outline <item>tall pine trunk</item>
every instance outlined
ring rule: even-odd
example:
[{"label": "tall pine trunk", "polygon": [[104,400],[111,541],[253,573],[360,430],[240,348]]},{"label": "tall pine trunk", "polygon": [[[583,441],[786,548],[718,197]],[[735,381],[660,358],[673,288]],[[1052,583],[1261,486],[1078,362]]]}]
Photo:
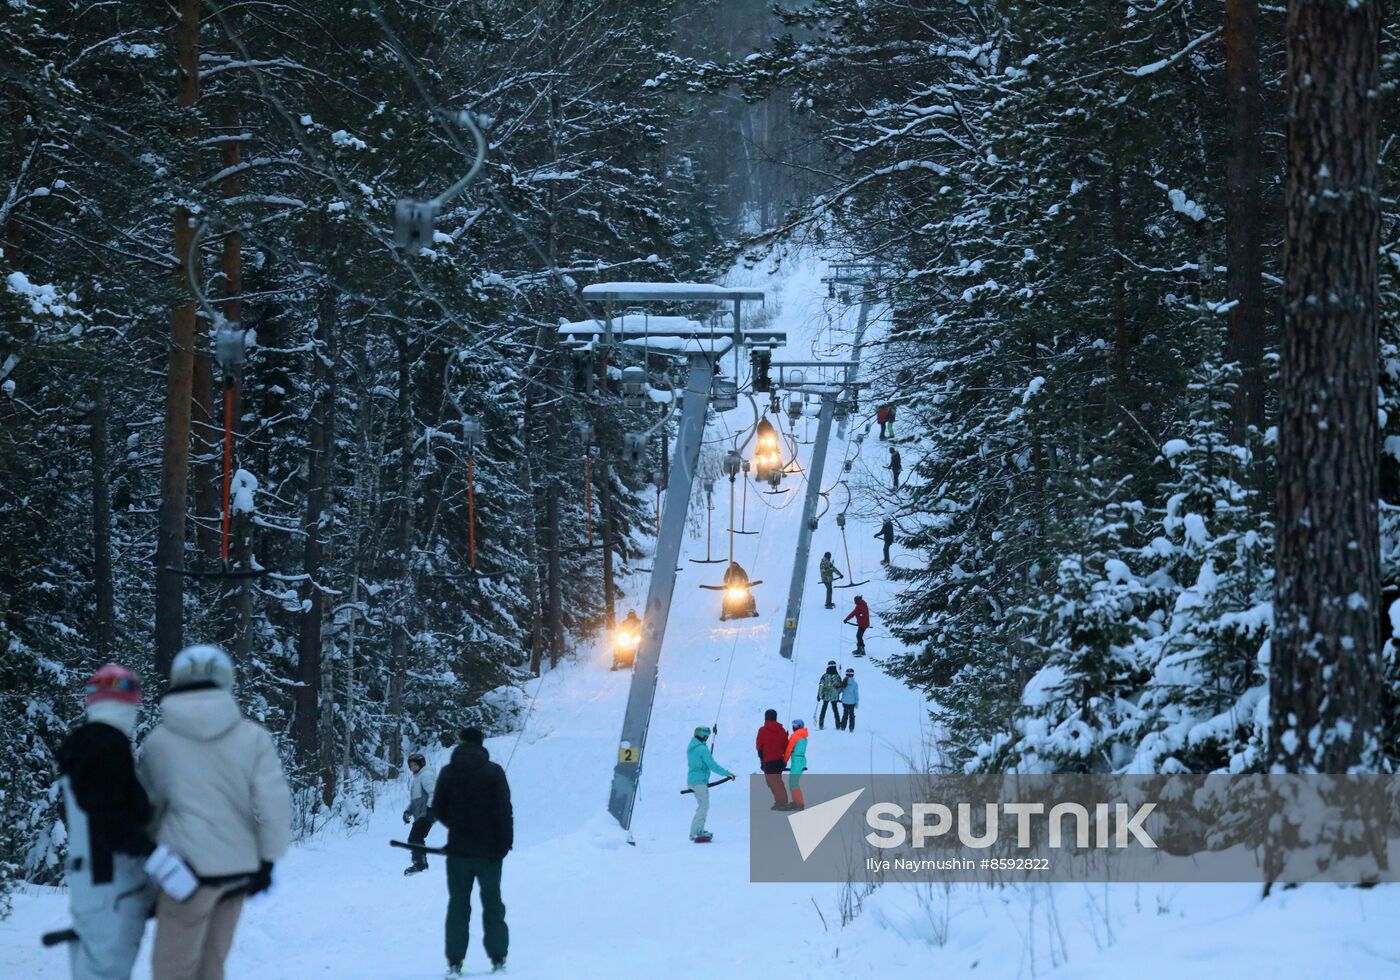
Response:
[{"label": "tall pine trunk", "polygon": [[1264,429],[1264,392],[1265,302],[1263,286],[1263,198],[1261,184],[1264,152],[1262,130],[1263,105],[1259,56],[1259,12],[1257,0],[1226,0],[1224,34],[1227,129],[1226,186],[1226,230],[1227,298],[1234,304],[1229,311],[1226,341],[1226,359],[1239,365],[1241,373],[1231,406],[1232,438],[1240,444],[1249,428]]},{"label": "tall pine trunk", "polygon": [[[326,594],[322,583],[329,530],[332,519],[332,483],[334,475],[334,423],[336,340],[337,331],[335,294],[327,287],[320,298],[310,367],[313,394],[307,449],[307,494],[303,529],[305,533],[303,602],[298,647],[298,683],[294,699],[295,715],[294,738],[297,760],[301,766],[310,766],[320,751],[319,733],[323,660],[323,630],[326,612]],[[323,791],[333,799],[334,766],[323,768]]]},{"label": "tall pine trunk", "polygon": [[389,713],[388,752],[389,776],[396,777],[403,760],[402,747],[404,678],[410,653],[410,610],[413,602],[412,551],[415,506],[413,448],[412,364],[408,338],[400,336],[396,338],[398,350],[398,404],[397,447],[399,456],[398,515],[395,537],[395,548],[399,564],[400,589],[390,621],[392,631],[389,668]]},{"label": "tall pine trunk", "polygon": [[[190,254],[194,235],[189,208],[182,201],[174,211],[175,288],[184,296],[172,311],[168,364],[156,554],[155,639],[155,668],[160,675],[168,674],[170,664],[183,643],[184,556],[192,392],[193,351],[195,342],[196,304],[188,289],[186,265],[196,259]],[[195,108],[199,95],[199,60],[200,0],[180,0],[175,36],[179,82],[177,105],[182,111],[184,148],[190,161],[187,170],[193,184],[197,174],[195,145],[200,131]]]},{"label": "tall pine trunk", "polygon": [[99,663],[111,659],[115,628],[114,592],[111,539],[110,469],[108,447],[109,402],[105,379],[99,378],[95,381],[89,433],[92,476],[93,574],[95,604],[93,628],[93,643],[95,658]]},{"label": "tall pine trunk", "polygon": [[1280,371],[1282,408],[1278,428],[1278,513],[1270,726],[1272,766],[1278,771],[1340,773],[1355,768],[1373,771],[1378,762],[1378,608],[1379,600],[1378,477],[1378,253],[1377,122],[1379,3],[1374,0],[1291,0],[1288,16],[1288,112],[1284,316]]}]

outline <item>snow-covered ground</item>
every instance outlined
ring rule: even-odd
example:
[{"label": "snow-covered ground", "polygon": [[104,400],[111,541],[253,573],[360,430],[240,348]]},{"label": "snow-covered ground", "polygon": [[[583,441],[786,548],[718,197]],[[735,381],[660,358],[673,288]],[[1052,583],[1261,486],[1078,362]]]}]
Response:
[{"label": "snow-covered ground", "polygon": [[[529,687],[536,704],[523,731],[488,742],[493,758],[506,763],[515,801],[517,850],[506,861],[503,885],[511,934],[509,975],[521,977],[1031,977],[1383,977],[1400,975],[1400,892],[1309,886],[1260,901],[1258,886],[1182,885],[885,888],[871,895],[834,886],[752,884],[748,881],[747,788],[743,780],[713,790],[710,822],[716,842],[698,847],[686,839],[692,799],[683,795],[686,744],[695,725],[718,723],[715,757],[740,773],[754,771],[753,736],[766,707],[809,721],[813,772],[902,772],[928,752],[927,712],[919,696],[879,671],[877,663],[892,642],[878,618],[888,590],[880,575],[876,504],[859,500],[848,528],[852,561],[876,616],[865,661],[850,658],[854,629],[840,625],[853,591],[838,592],[838,610],[824,611],[814,561],[828,549],[845,565],[834,517],[845,495],[832,493],[832,509],[816,534],[795,660],[784,662],[776,652],[801,510],[801,484],[793,479],[791,492],[773,498],[749,494],[748,527],[763,533],[737,539],[737,556],[760,585],[758,618],[720,624],[717,594],[695,586],[718,580],[723,566],[683,563],[667,634],[630,846],[605,809],[630,674],[608,671],[608,655],[601,643]],[[406,787],[388,791],[367,825],[352,832],[333,827],[294,848],[278,868],[274,892],[247,904],[229,966],[231,978],[416,978],[440,976],[446,888],[439,858],[430,873],[404,879],[407,853],[385,845],[401,835]],[[854,328],[855,312],[828,305],[817,264],[807,262],[771,281],[754,272],[735,280],[771,287],[769,304],[791,341],[780,360],[828,350],[827,312],[836,313],[835,340]],[[66,956],[38,948],[39,933],[66,924],[66,897],[59,889],[27,888],[0,929],[0,978],[65,977]],[[817,678],[829,658],[856,669],[862,695],[856,734],[817,729],[813,709]],[[876,481],[881,471],[873,430],[851,474]],[[833,437],[823,484],[831,486],[853,447]],[[711,438],[750,423],[746,406],[717,422]],[[467,965],[472,972],[487,969],[477,919]],[[684,558],[704,557],[704,533],[688,539]],[[716,492],[716,526],[723,526],[728,493]],[[630,584],[638,606],[647,584],[640,574]],[[136,976],[149,975],[145,951]]]}]

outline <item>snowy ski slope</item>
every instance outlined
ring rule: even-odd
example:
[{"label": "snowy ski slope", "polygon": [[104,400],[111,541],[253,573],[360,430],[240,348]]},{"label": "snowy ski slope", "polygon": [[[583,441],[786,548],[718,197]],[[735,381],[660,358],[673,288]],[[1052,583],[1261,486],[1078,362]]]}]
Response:
[{"label": "snowy ski slope", "polygon": [[[686,839],[692,799],[683,795],[686,744],[695,725],[718,723],[715,757],[742,775],[756,770],[752,738],[766,707],[807,721],[812,731],[809,758],[813,772],[899,772],[926,754],[928,715],[920,697],[878,670],[876,663],[892,642],[879,617],[888,592],[878,565],[878,500],[858,498],[848,529],[852,563],[869,585],[837,592],[838,610],[826,611],[814,564],[827,549],[845,565],[834,517],[845,500],[839,489],[815,537],[795,661],[782,661],[777,652],[802,503],[800,480],[788,480],[792,492],[760,499],[750,488],[747,526],[763,533],[737,539],[736,556],[756,580],[759,618],[719,623],[719,595],[696,587],[719,579],[724,566],[690,564],[704,553],[703,522],[687,541],[661,661],[659,684],[633,824],[635,847],[605,812],[629,674],[608,671],[609,653],[602,642],[529,688],[536,704],[523,732],[489,741],[492,757],[507,765],[515,802],[517,850],[507,859],[503,885],[512,940],[508,974],[521,978],[919,976],[1180,978],[1187,971],[1196,976],[1380,977],[1400,975],[1394,888],[1367,892],[1312,886],[1260,903],[1254,886],[1045,886],[1018,888],[887,888],[865,899],[862,912],[843,929],[839,886],[749,884],[746,786],[742,781],[714,789],[709,824],[716,842],[698,847]],[[357,978],[387,980],[440,977],[446,888],[439,858],[427,874],[403,879],[407,855],[384,844],[401,835],[406,786],[386,788],[368,825],[352,832],[333,827],[297,847],[278,867],[275,891],[247,905],[229,966],[231,978]],[[827,311],[837,316],[834,340],[853,329],[857,310],[827,303],[819,263],[807,261],[771,280],[760,272],[735,275],[735,285],[762,284],[791,344],[778,361],[828,353]],[[14,915],[0,926],[0,978],[67,976],[64,954],[38,949],[37,934],[66,923],[66,897],[59,890],[30,888],[16,898]],[[857,732],[817,731],[814,709],[816,681],[829,658],[856,669],[861,695]],[[855,590],[866,596],[874,613],[866,660],[853,660],[854,628],[840,625]],[[854,485],[884,482],[873,429],[849,476]],[[834,485],[850,447],[833,437],[823,483]],[[706,433],[714,440],[752,421],[745,404]],[[468,972],[487,969],[476,919]],[[717,531],[727,520],[728,488],[720,479],[715,497]],[[635,606],[645,597],[646,578],[638,574],[627,586]],[[714,552],[725,554],[724,537],[716,533]],[[136,976],[148,976],[146,950]]]}]

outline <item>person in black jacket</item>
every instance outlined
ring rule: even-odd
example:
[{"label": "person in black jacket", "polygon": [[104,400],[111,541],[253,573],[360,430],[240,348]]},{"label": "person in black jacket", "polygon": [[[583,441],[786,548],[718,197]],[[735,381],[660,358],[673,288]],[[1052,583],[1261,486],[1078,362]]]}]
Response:
[{"label": "person in black jacket", "polygon": [[881,529],[874,537],[883,541],[883,564],[889,565],[891,558],[890,551],[895,539],[894,525],[891,517],[886,516],[883,521]]},{"label": "person in black jacket", "polygon": [[144,869],[145,857],[154,849],[146,829],[154,811],[136,772],[131,745],[142,696],[140,682],[129,669],[108,663],[86,682],[86,720],[68,735],[58,752],[69,847],[66,868],[76,940],[69,944],[71,976],[80,980],[130,977],[155,895]]},{"label": "person in black jacket", "polygon": [[484,946],[495,970],[504,967],[509,937],[501,891],[502,861],[513,846],[513,815],[509,786],[503,769],[489,759],[482,730],[472,727],[461,731],[460,742],[438,777],[430,815],[449,830],[446,847],[449,900],[445,929],[445,950],[451,974],[461,970],[469,942],[472,883],[479,882],[483,913]]}]

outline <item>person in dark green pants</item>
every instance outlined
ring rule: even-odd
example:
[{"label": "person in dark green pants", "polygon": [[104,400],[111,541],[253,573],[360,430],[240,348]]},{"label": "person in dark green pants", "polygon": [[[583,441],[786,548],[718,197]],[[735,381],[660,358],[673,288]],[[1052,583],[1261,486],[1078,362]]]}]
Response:
[{"label": "person in dark green pants", "polygon": [[432,805],[432,816],[448,828],[447,871],[449,898],[445,927],[445,951],[451,975],[460,973],[469,943],[472,887],[479,884],[483,918],[484,945],[494,970],[503,969],[508,951],[509,935],[501,893],[502,861],[513,846],[513,814],[508,783],[501,767],[490,760],[481,730],[473,727],[462,730],[460,743],[439,776]]}]

